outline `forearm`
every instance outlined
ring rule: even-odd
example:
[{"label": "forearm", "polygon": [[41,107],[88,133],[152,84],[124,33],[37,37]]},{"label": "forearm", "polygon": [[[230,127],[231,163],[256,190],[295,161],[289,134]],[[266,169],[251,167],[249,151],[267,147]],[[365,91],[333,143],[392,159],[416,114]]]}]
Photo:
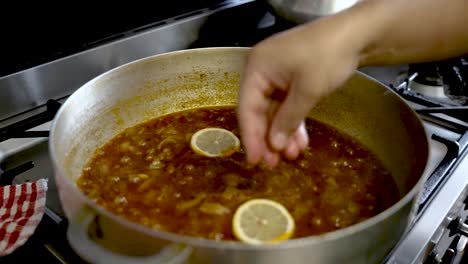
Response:
[{"label": "forearm", "polygon": [[354,23],[356,32],[352,37],[359,38],[362,44],[359,66],[372,66],[413,63],[434,61],[462,55],[468,52],[468,1],[464,0],[368,0],[343,15],[350,23]]}]

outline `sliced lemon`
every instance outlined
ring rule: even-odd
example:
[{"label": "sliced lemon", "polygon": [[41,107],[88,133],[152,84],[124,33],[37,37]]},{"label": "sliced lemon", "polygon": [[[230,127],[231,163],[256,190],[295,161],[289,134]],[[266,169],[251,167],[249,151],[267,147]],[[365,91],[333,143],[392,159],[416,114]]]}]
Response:
[{"label": "sliced lemon", "polygon": [[279,242],[290,238],[293,234],[295,228],[295,224],[294,220],[286,208],[277,202],[266,199],[252,199],[239,206],[234,214],[232,222],[233,232],[236,237],[241,241],[249,244],[258,245]]},{"label": "sliced lemon", "polygon": [[192,135],[191,140],[191,148],[197,153],[209,157],[217,157],[228,156],[239,150],[240,146],[240,141],[238,137],[230,131],[222,128],[206,128],[198,131]]}]

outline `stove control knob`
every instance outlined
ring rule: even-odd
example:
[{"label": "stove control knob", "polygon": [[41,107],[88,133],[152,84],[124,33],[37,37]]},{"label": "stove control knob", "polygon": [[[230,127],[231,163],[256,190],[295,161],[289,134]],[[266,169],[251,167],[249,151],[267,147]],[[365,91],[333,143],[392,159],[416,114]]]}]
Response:
[{"label": "stove control knob", "polygon": [[452,220],[451,220],[447,227],[447,228],[450,232],[449,233],[449,237],[451,237],[459,232],[459,228],[462,223],[461,222],[461,218],[458,217]]},{"label": "stove control knob", "polygon": [[461,259],[459,263],[468,263],[468,254],[464,254]]},{"label": "stove control knob", "polygon": [[426,259],[423,264],[440,264],[441,262],[442,261],[438,258],[440,258],[434,251],[432,252],[431,252],[429,256]]},{"label": "stove control knob", "polygon": [[468,217],[464,222],[460,222],[458,229],[459,229],[458,232],[463,235],[468,237]]},{"label": "stove control knob", "polygon": [[446,264],[451,264],[454,259],[456,255],[456,252],[452,249],[448,248],[450,249],[447,249],[447,250],[442,258],[442,259],[441,263]]},{"label": "stove control knob", "polygon": [[457,247],[459,243],[460,239],[460,237],[458,234],[452,241],[450,244],[450,245],[446,251],[445,252],[442,258],[442,263],[444,263],[451,264],[457,256],[458,250],[457,252]]},{"label": "stove control knob", "polygon": [[468,195],[467,195],[464,200],[463,202],[464,204],[464,210],[468,210]]},{"label": "stove control knob", "polygon": [[464,236],[461,236],[459,241],[456,247],[456,255],[457,255],[453,262],[454,263],[468,263],[468,257],[467,259],[468,254],[464,254],[465,249],[468,242],[468,238]]}]

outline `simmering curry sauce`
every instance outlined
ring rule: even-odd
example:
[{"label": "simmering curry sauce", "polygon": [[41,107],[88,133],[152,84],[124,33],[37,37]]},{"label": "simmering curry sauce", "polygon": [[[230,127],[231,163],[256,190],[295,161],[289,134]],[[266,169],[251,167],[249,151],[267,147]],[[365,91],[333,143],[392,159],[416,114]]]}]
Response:
[{"label": "simmering curry sauce", "polygon": [[315,120],[307,119],[306,124],[311,143],[296,161],[282,160],[273,170],[260,165],[253,167],[247,164],[243,149],[229,157],[209,158],[196,154],[190,147],[191,136],[198,130],[208,127],[219,127],[227,129],[239,136],[239,129],[234,107],[211,107],[183,111],[163,116],[127,129],[98,150],[84,169],[77,183],[80,189],[89,197],[108,210],[137,223],[153,228],[183,235],[222,240],[235,240],[231,228],[232,216],[237,207],[245,201],[255,198],[267,198],[279,202],[289,210],[296,223],[296,229],[293,238],[316,235],[346,227],[374,216],[392,205],[400,198],[396,184],[388,170],[384,168],[376,156],[351,137]]}]

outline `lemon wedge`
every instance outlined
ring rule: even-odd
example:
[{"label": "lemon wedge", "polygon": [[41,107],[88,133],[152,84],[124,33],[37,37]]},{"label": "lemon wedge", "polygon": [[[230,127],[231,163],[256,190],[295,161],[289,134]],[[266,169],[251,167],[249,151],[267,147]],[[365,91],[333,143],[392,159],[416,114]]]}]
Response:
[{"label": "lemon wedge", "polygon": [[230,131],[222,128],[206,128],[198,131],[192,135],[190,144],[192,149],[198,154],[208,157],[222,157],[231,155],[235,152],[239,150],[240,146],[240,141],[238,137]]},{"label": "lemon wedge", "polygon": [[289,239],[293,235],[295,227],[295,223],[293,218],[285,207],[277,202],[266,199],[252,199],[239,206],[234,214],[232,222],[233,233],[240,241],[254,245],[258,245],[278,242]]}]

